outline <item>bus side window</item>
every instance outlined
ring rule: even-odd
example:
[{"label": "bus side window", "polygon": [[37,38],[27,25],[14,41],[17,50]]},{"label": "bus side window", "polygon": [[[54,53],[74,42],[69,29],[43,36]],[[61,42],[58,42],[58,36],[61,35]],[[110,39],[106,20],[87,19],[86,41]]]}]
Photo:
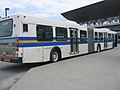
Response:
[{"label": "bus side window", "polygon": [[66,41],[67,39],[67,28],[56,27],[56,40],[59,41]]},{"label": "bus side window", "polygon": [[40,41],[52,41],[53,39],[53,28],[51,26],[41,25],[37,25],[36,29],[37,31],[36,30],[37,34],[37,40]]},{"label": "bus side window", "polygon": [[23,32],[28,32],[28,24],[23,24]]},{"label": "bus side window", "polygon": [[108,34],[108,41],[112,40],[111,39],[111,34]]},{"label": "bus side window", "polygon": [[80,42],[87,42],[87,32],[86,31],[82,31],[81,29],[80,34]]},{"label": "bus side window", "polygon": [[99,40],[103,41],[103,33],[99,33]]},{"label": "bus side window", "polygon": [[114,34],[112,34],[112,39],[114,42]]},{"label": "bus side window", "polygon": [[96,31],[95,33],[95,39],[97,42],[98,39],[98,35]]}]

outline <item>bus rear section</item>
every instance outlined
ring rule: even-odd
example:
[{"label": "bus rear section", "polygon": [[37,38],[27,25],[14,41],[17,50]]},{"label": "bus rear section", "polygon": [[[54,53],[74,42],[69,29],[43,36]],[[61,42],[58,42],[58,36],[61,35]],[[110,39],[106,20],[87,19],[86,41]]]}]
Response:
[{"label": "bus rear section", "polygon": [[6,38],[4,39],[0,39],[0,60],[6,62],[20,63],[22,63],[22,58],[20,57],[18,57],[17,50],[18,52],[18,48],[15,46],[17,45],[16,40],[18,39],[14,38]]},{"label": "bus rear section", "polygon": [[18,16],[10,16],[2,18],[0,20],[0,59],[1,61],[10,62],[18,63],[22,63],[22,58],[23,57],[19,56],[18,49],[19,51],[20,52],[19,48],[16,46],[18,45],[17,42],[17,36],[19,35],[19,31],[20,25],[19,26],[20,17]]}]

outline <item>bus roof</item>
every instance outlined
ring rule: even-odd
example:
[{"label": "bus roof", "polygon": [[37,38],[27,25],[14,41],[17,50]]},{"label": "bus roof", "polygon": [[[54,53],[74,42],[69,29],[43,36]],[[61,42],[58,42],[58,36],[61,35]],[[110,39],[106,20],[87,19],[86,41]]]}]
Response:
[{"label": "bus roof", "polygon": [[39,17],[27,16],[21,14],[18,14],[14,15],[1,18],[1,20],[0,21],[5,20],[12,18],[21,18],[22,22],[23,23],[27,24],[31,24],[36,25],[36,24],[40,25],[38,24],[43,25],[48,25],[58,27],[71,28],[75,28],[81,30],[86,30],[87,32],[87,26],[81,26],[75,22],[74,21],[66,20],[52,20],[40,18]]}]

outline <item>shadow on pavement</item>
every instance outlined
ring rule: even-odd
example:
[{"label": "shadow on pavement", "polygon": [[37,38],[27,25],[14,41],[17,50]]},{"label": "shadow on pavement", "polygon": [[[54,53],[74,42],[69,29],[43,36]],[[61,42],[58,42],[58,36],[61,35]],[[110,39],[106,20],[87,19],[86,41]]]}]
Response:
[{"label": "shadow on pavement", "polygon": [[[26,64],[18,64],[14,63],[16,64],[10,63],[8,65],[8,63],[2,67],[0,67],[0,70],[6,72],[14,73],[18,73],[25,72],[32,68],[45,65],[50,64],[50,62],[46,62],[42,63],[38,63]],[[5,64],[5,63],[4,62],[4,64]]]}]

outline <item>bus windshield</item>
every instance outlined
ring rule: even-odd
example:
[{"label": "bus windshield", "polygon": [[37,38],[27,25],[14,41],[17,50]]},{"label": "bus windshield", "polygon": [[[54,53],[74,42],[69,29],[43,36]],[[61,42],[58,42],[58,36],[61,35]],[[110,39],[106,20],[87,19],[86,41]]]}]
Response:
[{"label": "bus windshield", "polygon": [[0,37],[5,37],[12,36],[13,22],[13,20],[11,19],[8,20],[0,21]]}]

